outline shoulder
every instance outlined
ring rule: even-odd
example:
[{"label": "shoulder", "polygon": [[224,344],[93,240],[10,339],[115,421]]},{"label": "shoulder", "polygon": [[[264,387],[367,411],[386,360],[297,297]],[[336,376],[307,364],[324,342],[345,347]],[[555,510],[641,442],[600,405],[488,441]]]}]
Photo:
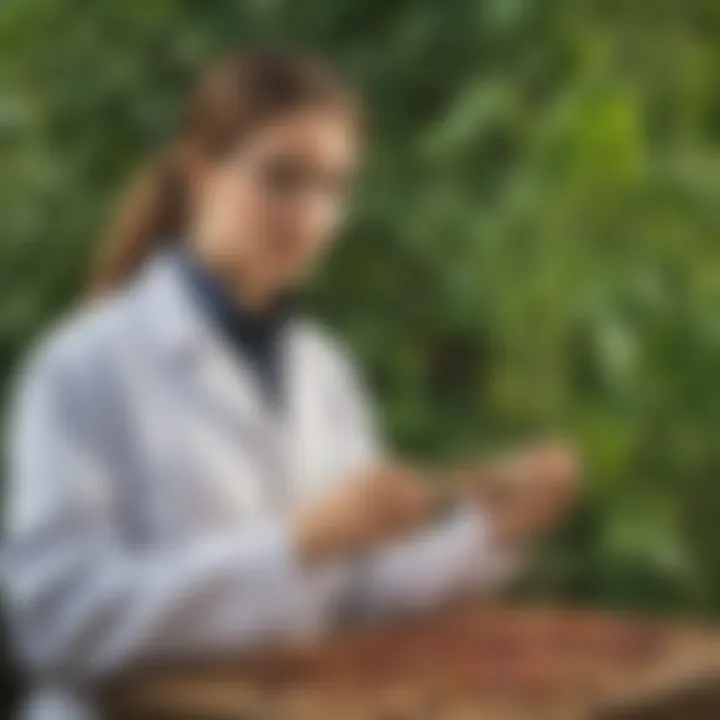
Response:
[{"label": "shoulder", "polygon": [[354,376],[358,374],[357,361],[350,345],[345,339],[331,331],[321,323],[314,319],[303,317],[297,323],[298,333],[309,356],[323,371],[342,376]]},{"label": "shoulder", "polygon": [[305,345],[308,349],[306,354],[308,366],[312,369],[313,374],[323,379],[323,384],[337,401],[364,406],[370,403],[370,398],[374,395],[372,387],[368,383],[364,372],[349,342],[342,337],[330,331],[323,325],[314,320],[305,319],[300,330]]},{"label": "shoulder", "polygon": [[90,393],[106,382],[120,356],[120,350],[127,340],[128,316],[126,295],[117,294],[100,300],[96,300],[70,311],[36,339],[26,352],[20,363],[15,384],[19,392],[32,387],[55,388],[64,394],[79,392],[84,388]]},{"label": "shoulder", "polygon": [[342,443],[349,466],[362,466],[383,456],[382,443],[378,433],[372,389],[368,386],[348,343],[316,322],[308,322],[303,329],[306,344],[313,350],[308,354],[314,376],[321,379],[322,391],[326,398],[334,420],[334,426],[339,438],[345,438]]}]

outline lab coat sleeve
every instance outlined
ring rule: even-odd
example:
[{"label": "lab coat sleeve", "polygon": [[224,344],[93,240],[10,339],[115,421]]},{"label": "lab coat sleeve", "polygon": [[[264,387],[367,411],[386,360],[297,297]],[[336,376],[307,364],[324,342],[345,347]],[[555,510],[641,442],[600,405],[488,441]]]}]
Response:
[{"label": "lab coat sleeve", "polygon": [[[517,576],[523,563],[523,555],[511,548],[500,548],[494,540],[489,518],[480,506],[457,507],[446,519],[370,556],[357,564],[348,599],[348,614],[367,619],[430,610],[458,596],[475,593],[485,594],[502,588]],[[347,460],[349,464],[372,464],[384,455],[376,427],[368,393],[351,366],[346,364],[346,391],[341,395],[348,399],[348,413],[352,420],[351,442]]]},{"label": "lab coat sleeve", "polygon": [[300,572],[286,531],[280,522],[148,551],[132,550],[121,537],[114,499],[112,470],[105,463],[94,433],[97,425],[67,379],[43,368],[31,373],[20,396],[12,426],[9,515],[2,559],[3,581],[20,661],[37,672],[96,676],[131,663],[235,650],[274,640],[309,625],[328,579]]},{"label": "lab coat sleeve", "polygon": [[517,574],[521,556],[494,546],[488,522],[480,508],[458,508],[448,519],[374,554],[358,564],[351,598],[349,602],[349,614],[361,620],[366,620],[429,611],[457,597],[490,593],[501,588]]}]

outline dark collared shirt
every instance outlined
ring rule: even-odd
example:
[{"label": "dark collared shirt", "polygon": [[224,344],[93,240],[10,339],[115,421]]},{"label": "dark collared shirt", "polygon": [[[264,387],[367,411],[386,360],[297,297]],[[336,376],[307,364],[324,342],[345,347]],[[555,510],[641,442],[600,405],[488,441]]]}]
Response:
[{"label": "dark collared shirt", "polygon": [[232,295],[227,288],[185,248],[178,252],[178,259],[184,275],[203,310],[222,331],[239,354],[248,361],[256,373],[265,397],[272,404],[282,403],[283,397],[280,346],[282,333],[294,312],[294,302],[290,296],[281,297],[271,308],[260,314],[251,313],[244,308],[239,299]]}]

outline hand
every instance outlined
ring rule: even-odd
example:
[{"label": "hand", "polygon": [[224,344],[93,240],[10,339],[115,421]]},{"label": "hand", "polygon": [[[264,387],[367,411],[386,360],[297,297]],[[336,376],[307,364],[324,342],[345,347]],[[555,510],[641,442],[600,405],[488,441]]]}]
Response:
[{"label": "hand", "polygon": [[432,508],[431,494],[418,472],[400,466],[386,465],[360,474],[341,484],[319,500],[296,513],[291,522],[297,548],[304,561],[314,562],[336,555],[344,555],[367,550],[426,521]]},{"label": "hand", "polygon": [[[577,454],[569,445],[555,442],[542,444],[517,452],[474,471],[474,493],[490,516],[493,528],[500,541],[514,543],[525,540],[555,524],[570,504],[576,493],[580,472],[580,464]],[[473,473],[465,476],[465,482]]]}]

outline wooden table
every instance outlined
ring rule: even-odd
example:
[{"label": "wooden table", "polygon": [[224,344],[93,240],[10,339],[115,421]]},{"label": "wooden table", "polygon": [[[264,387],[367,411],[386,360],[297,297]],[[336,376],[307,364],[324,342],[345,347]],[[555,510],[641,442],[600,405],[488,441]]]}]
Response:
[{"label": "wooden table", "polygon": [[288,649],[267,655],[209,666],[152,670],[116,681],[105,695],[109,714],[115,718],[234,720],[572,720],[584,718],[720,720],[720,633],[703,627],[582,611],[472,606],[390,627],[341,635],[312,647]]}]

